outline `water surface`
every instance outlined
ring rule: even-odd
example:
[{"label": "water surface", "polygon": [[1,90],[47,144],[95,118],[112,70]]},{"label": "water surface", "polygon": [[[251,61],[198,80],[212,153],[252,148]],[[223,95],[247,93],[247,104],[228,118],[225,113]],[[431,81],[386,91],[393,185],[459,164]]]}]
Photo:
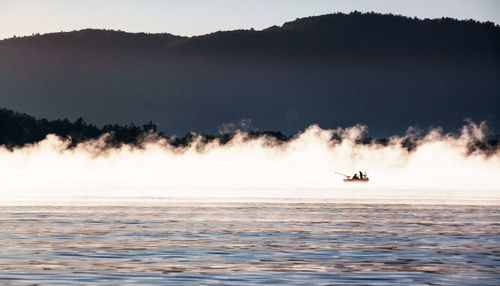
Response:
[{"label": "water surface", "polygon": [[500,285],[500,213],[497,206],[381,205],[368,205],[321,203],[269,203],[235,202],[203,203],[199,202],[175,202],[151,206],[0,206],[0,284],[32,285],[37,284],[97,284],[110,285],[139,284],[217,284],[238,285],[277,284],[317,285],[335,284],[454,285]]}]

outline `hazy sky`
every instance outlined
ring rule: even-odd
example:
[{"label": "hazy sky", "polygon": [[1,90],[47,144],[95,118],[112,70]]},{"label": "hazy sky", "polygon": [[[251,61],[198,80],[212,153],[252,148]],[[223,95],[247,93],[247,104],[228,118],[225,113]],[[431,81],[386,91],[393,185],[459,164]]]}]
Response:
[{"label": "hazy sky", "polygon": [[132,32],[168,32],[180,35],[192,35],[203,34],[219,30],[242,29],[254,28],[260,29],[300,17],[337,12],[349,12],[355,10],[366,12],[370,11],[399,14],[424,18],[433,18],[445,16],[463,19],[471,18],[482,21],[490,21],[500,24],[500,0],[494,0],[246,0],[126,0],[0,0],[0,39],[20,35],[91,28],[119,29]]}]

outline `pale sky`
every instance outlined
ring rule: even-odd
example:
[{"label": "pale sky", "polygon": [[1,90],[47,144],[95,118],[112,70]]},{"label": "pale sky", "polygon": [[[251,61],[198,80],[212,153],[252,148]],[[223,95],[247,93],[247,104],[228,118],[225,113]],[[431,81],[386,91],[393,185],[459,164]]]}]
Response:
[{"label": "pale sky", "polygon": [[422,18],[451,17],[461,19],[473,19],[481,21],[490,21],[500,24],[500,0],[246,0],[135,0],[0,0],[0,39],[31,34],[75,30],[89,28],[118,29],[131,32],[150,32],[154,33],[165,32],[187,36],[203,34],[221,30],[244,29],[254,28],[261,29],[274,25],[279,25],[296,18],[338,12],[348,13],[352,11],[390,13]]}]

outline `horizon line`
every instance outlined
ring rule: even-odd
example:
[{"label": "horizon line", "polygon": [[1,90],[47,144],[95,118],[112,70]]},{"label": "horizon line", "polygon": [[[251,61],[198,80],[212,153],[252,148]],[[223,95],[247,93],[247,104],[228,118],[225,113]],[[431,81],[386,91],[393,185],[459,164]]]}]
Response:
[{"label": "horizon line", "polygon": [[423,18],[415,16],[408,16],[400,14],[386,13],[382,13],[373,11],[367,12],[362,12],[355,10],[348,13],[341,12],[337,12],[299,17],[292,20],[288,20],[279,25],[275,24],[261,29],[247,28],[220,30],[200,34],[186,35],[174,34],[166,31],[162,32],[132,31],[112,28],[88,27],[78,29],[43,32],[44,33],[34,32],[30,34],[18,35],[15,34],[9,37],[4,38],[0,38],[0,41],[13,39],[26,38],[37,36],[41,36],[76,32],[88,30],[103,31],[120,32],[130,34],[166,35],[170,35],[185,38],[193,38],[219,33],[239,31],[251,31],[260,32],[273,27],[282,27],[287,23],[293,22],[298,20],[310,18],[334,15],[373,15],[401,17],[409,20],[426,21],[433,21],[446,19],[449,20],[454,20],[460,22],[467,22],[471,21],[480,24],[491,24],[497,28],[500,28],[500,23],[496,23],[490,20],[484,21],[478,20],[471,18],[464,18],[464,19],[449,17],[446,16],[429,18],[427,17]]}]

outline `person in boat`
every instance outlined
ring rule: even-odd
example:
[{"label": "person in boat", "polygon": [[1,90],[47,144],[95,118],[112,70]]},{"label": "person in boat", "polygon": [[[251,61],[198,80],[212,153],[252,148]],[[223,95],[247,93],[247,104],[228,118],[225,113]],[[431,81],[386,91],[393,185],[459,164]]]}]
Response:
[{"label": "person in boat", "polygon": [[359,179],[357,174],[353,174],[355,175],[351,178],[356,180]]},{"label": "person in boat", "polygon": [[359,175],[360,179],[363,179],[363,174],[360,170],[359,172]]}]

